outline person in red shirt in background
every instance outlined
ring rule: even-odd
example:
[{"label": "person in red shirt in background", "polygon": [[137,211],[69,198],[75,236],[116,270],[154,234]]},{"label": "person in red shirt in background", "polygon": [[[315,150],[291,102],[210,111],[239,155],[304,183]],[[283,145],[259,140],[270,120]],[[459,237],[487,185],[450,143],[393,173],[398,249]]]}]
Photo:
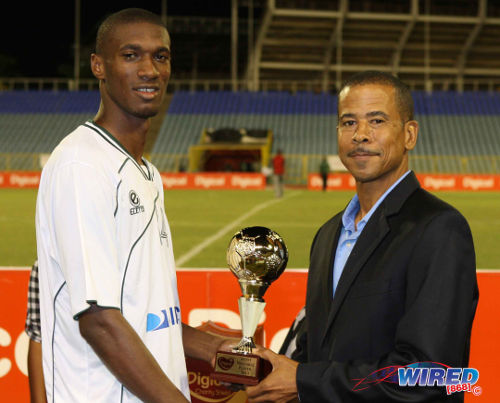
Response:
[{"label": "person in red shirt in background", "polygon": [[276,197],[279,198],[283,196],[284,177],[285,169],[285,160],[281,149],[278,149],[277,153],[273,159],[273,171],[274,173],[273,178]]}]

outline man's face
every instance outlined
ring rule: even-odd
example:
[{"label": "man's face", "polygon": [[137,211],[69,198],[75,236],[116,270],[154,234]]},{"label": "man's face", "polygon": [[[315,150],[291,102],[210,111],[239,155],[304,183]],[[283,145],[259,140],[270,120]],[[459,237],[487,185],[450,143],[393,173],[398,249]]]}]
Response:
[{"label": "man's face", "polygon": [[[158,113],[167,86],[171,71],[170,60],[170,38],[165,28],[157,25],[145,22],[118,25],[110,34],[101,54],[92,56],[92,63],[93,71],[97,78],[101,80],[102,89],[111,101],[111,105],[105,105],[109,108],[116,108],[125,114],[144,119],[154,116]],[[99,64],[96,74],[96,64]]]},{"label": "man's face", "polygon": [[338,108],[339,120],[337,128],[339,156],[346,167],[358,182],[365,183],[379,180],[383,183],[392,183],[400,177],[408,168],[408,161],[407,152],[415,146],[418,130],[418,125],[416,121],[404,122],[396,103],[395,89],[391,86],[378,84],[365,84],[345,88],[339,95],[339,104]]}]

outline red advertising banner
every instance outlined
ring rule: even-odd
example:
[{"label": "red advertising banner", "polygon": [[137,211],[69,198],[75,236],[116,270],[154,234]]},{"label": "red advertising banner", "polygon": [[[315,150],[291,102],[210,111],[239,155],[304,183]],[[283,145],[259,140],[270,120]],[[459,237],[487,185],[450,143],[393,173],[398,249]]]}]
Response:
[{"label": "red advertising banner", "polygon": [[417,175],[417,177],[423,187],[428,190],[467,190],[471,191],[486,190],[500,190],[500,175]]},{"label": "red advertising banner", "polygon": [[41,172],[37,171],[29,172],[31,171],[11,171],[1,172],[0,170],[0,188],[38,188],[40,180]]},{"label": "red advertising banner", "polygon": [[[500,175],[474,175],[452,174],[417,174],[417,177],[422,187],[431,191],[441,190],[456,191],[500,191]],[[337,174],[329,174],[327,182],[327,190],[355,190],[355,180],[349,173],[339,173]],[[309,174],[308,179],[308,190],[322,190],[323,183],[320,174]]]},{"label": "red advertising banner", "polygon": [[257,173],[215,173],[206,172],[202,173],[161,173],[164,189],[248,189],[253,190],[260,189],[264,189],[266,185],[266,179],[264,175]]},{"label": "red advertising banner", "polygon": [[[266,177],[259,173],[215,173],[206,172],[202,173],[160,173],[164,189],[244,189],[253,190],[266,189]],[[500,175],[471,175],[449,174],[416,174],[422,187],[431,191],[439,190],[460,191],[500,191]],[[0,188],[38,188],[41,173],[36,171],[31,172],[27,171],[0,172]],[[355,190],[355,179],[348,173],[329,174],[327,185],[327,190]],[[308,174],[308,190],[322,190],[322,180],[319,174]]]},{"label": "red advertising banner", "polygon": [[[259,173],[207,173],[161,173],[162,182],[165,189],[246,189],[253,190],[264,189],[266,185],[266,177]],[[0,188],[37,188],[40,181],[41,172],[16,171],[10,172],[0,172]]]},{"label": "red advertising banner", "polygon": [[[29,403],[26,359],[28,343],[24,330],[29,272],[28,268],[0,268],[0,402]],[[196,327],[209,320],[228,328],[240,328],[237,301],[241,293],[236,280],[227,269],[216,270],[187,269],[178,271],[178,285],[183,321]],[[498,401],[497,390],[497,362],[500,357],[500,343],[494,342],[500,339],[500,326],[497,309],[497,295],[500,288],[500,271],[487,270],[478,272],[480,297],[473,328],[470,360],[469,367],[479,370],[479,379],[477,383],[481,388],[481,395],[475,396],[471,393],[466,393],[466,403],[492,403]],[[264,330],[264,345],[277,350],[281,344],[289,327],[304,303],[305,295],[307,271],[288,269],[279,279],[270,286],[264,297],[267,303],[266,308],[261,320]],[[210,378],[197,372],[188,373],[188,379],[200,393],[212,384]]]}]

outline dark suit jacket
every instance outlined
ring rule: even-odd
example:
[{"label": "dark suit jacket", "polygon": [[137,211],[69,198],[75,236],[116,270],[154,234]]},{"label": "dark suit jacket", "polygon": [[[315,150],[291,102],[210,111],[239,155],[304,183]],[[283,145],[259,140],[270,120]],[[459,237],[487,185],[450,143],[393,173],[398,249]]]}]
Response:
[{"label": "dark suit jacket", "polygon": [[384,402],[401,401],[422,402],[463,401],[463,393],[456,393],[447,397],[443,387],[401,387],[387,382],[375,383],[363,391],[352,391],[357,382],[379,369],[394,365],[405,365],[416,362],[430,361],[442,363],[454,367],[468,367],[471,328],[478,300],[473,241],[467,222],[457,210],[421,188],[414,174],[410,173],[384,200],[367,223],[348,259],[338,284],[334,298],[332,298],[332,278],[333,264],[342,222],[343,211],[332,218],[320,228],[312,244],[307,288],[305,329],[298,342],[298,350],[293,357],[300,362],[297,373],[297,384],[301,402]]}]

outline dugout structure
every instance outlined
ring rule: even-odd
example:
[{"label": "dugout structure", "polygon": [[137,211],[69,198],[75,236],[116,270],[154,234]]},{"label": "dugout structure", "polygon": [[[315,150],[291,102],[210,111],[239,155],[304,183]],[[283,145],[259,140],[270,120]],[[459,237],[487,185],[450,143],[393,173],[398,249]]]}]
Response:
[{"label": "dugout structure", "polygon": [[267,167],[270,161],[270,157],[273,138],[273,132],[268,129],[221,128],[217,129],[203,129],[200,139],[199,144],[194,145],[189,148],[189,172],[261,172],[262,167]]}]

